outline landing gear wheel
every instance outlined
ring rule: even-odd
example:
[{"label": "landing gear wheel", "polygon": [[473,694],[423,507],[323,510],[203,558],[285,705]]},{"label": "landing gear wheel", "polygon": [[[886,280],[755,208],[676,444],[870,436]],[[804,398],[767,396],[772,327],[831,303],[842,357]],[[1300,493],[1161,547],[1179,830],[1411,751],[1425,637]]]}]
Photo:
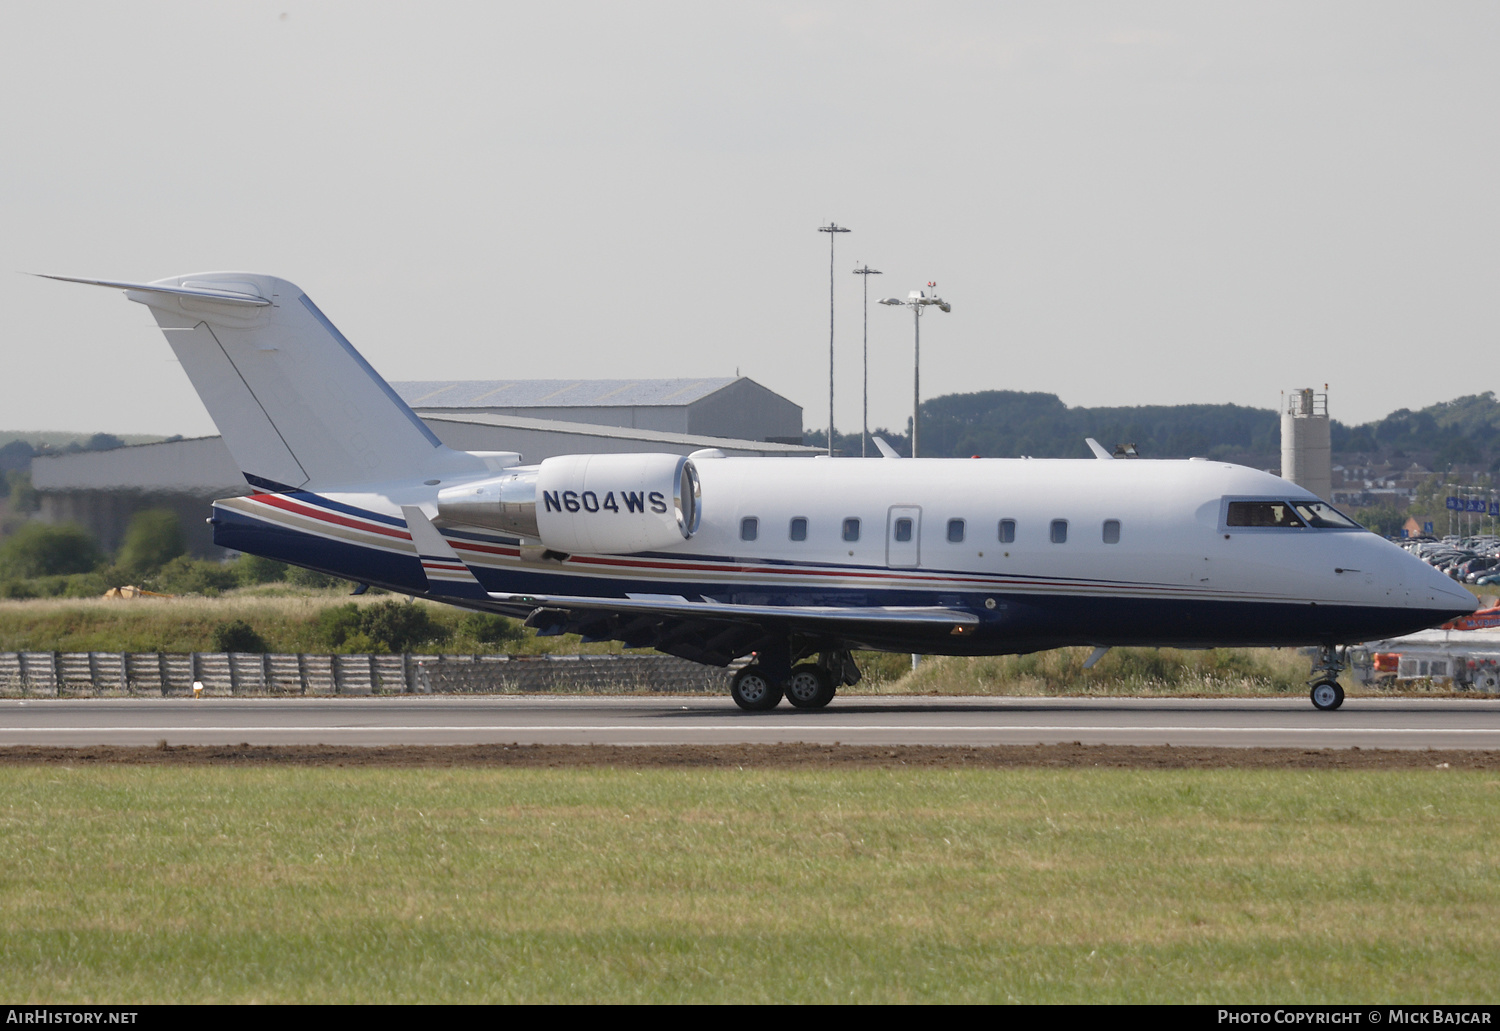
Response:
[{"label": "landing gear wheel", "polygon": [[1323,711],[1329,711],[1338,709],[1344,701],[1344,691],[1340,685],[1332,681],[1324,680],[1314,684],[1310,692],[1311,701],[1316,708]]},{"label": "landing gear wheel", "polygon": [[791,675],[784,685],[785,697],[796,707],[802,709],[816,709],[824,707],[833,699],[836,690],[831,677],[825,669],[812,663],[805,663],[795,667]]},{"label": "landing gear wheel", "polygon": [[772,709],[780,702],[783,693],[780,685],[775,684],[758,665],[751,664],[738,671],[731,680],[731,695],[736,704],[742,709],[748,711],[764,711]]}]

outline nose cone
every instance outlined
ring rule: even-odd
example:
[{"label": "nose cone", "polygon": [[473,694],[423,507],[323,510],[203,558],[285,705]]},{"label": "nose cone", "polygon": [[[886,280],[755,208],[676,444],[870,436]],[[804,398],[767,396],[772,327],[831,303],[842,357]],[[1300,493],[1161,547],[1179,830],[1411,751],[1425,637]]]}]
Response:
[{"label": "nose cone", "polygon": [[1433,615],[1433,625],[1471,613],[1478,608],[1478,600],[1473,594],[1443,573],[1412,556],[1408,556],[1411,570],[1406,579],[1409,602],[1414,608],[1430,610]]},{"label": "nose cone", "polygon": [[1372,533],[1352,534],[1336,542],[1342,554],[1342,562],[1333,574],[1348,583],[1351,599],[1357,596],[1364,600],[1356,626],[1349,626],[1347,639],[1374,640],[1400,636],[1436,626],[1474,611],[1478,601],[1468,590],[1414,556]]}]

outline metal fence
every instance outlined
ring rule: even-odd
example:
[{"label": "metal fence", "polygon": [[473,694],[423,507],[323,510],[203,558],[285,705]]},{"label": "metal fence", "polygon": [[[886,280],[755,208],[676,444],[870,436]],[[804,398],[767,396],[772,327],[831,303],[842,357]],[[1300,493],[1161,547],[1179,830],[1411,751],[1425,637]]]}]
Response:
[{"label": "metal fence", "polygon": [[388,695],[422,693],[524,693],[531,692],[620,693],[654,692],[685,693],[726,691],[730,672],[663,655],[562,655],[540,656],[474,655],[281,655],[246,653],[118,653],[0,652],[0,694],[16,697],[183,696],[199,693],[206,696],[285,695]]}]

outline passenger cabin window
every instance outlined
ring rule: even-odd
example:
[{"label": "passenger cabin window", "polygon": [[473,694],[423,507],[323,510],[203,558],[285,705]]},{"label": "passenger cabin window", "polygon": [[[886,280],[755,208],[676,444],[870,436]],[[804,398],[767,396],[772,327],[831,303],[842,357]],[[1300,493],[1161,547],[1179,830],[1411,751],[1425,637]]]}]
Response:
[{"label": "passenger cabin window", "polygon": [[910,542],[912,539],[913,527],[913,521],[909,518],[899,518],[895,521],[894,528],[894,540],[897,542]]},{"label": "passenger cabin window", "polygon": [[806,517],[794,517],[790,523],[790,539],[793,541],[803,541],[807,540],[808,521]]},{"label": "passenger cabin window", "polygon": [[845,542],[858,542],[860,534],[860,519],[856,518],[846,518],[843,522],[843,528],[842,537]]},{"label": "passenger cabin window", "polygon": [[965,535],[965,521],[962,519],[950,519],[947,524],[947,540],[952,543],[959,543],[963,542]]},{"label": "passenger cabin window", "polygon": [[758,517],[746,517],[742,519],[740,530],[740,538],[744,541],[755,541],[758,536]]},{"label": "passenger cabin window", "polygon": [[1015,539],[1016,522],[1012,519],[1002,519],[999,523],[999,541],[1002,543],[1013,543]]},{"label": "passenger cabin window", "polygon": [[1061,519],[1051,521],[1050,528],[1050,539],[1053,544],[1061,544],[1066,543],[1067,539],[1068,521]]},{"label": "passenger cabin window", "polygon": [[1104,520],[1102,537],[1105,544],[1115,544],[1119,543],[1120,537],[1120,521],[1114,519]]}]

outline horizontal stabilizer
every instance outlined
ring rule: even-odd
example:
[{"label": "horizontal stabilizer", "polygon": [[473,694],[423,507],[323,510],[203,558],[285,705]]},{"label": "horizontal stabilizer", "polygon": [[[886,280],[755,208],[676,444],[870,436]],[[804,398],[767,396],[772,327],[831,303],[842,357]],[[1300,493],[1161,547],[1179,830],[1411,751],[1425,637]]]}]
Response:
[{"label": "horizontal stabilizer", "polygon": [[[212,300],[233,305],[240,305],[252,307],[265,307],[271,305],[271,301],[257,293],[245,292],[217,286],[174,286],[155,284],[100,280],[42,274],[38,274],[43,278],[66,282],[154,294]],[[242,284],[254,290],[249,284]]]},{"label": "horizontal stabilizer", "polygon": [[398,481],[431,480],[487,471],[483,459],[446,448],[301,289],[288,281],[256,273],[207,271],[145,283],[55,276],[45,278],[123,290],[128,298],[148,306],[250,485],[266,490],[328,489]]}]

